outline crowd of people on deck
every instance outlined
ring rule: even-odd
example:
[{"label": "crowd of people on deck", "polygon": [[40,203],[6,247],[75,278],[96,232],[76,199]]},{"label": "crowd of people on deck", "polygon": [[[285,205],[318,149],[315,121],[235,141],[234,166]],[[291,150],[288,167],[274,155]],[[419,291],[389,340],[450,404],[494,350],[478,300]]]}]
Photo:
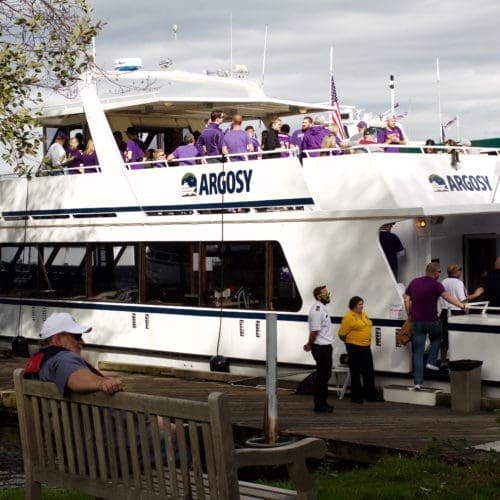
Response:
[{"label": "crowd of people on deck", "polygon": [[[337,124],[327,123],[323,115],[305,116],[302,120],[301,127],[291,133],[290,125],[284,122],[278,117],[272,117],[266,130],[262,132],[261,141],[258,140],[254,127],[250,125],[243,127],[243,117],[239,114],[232,115],[229,127],[224,130],[222,125],[226,117],[223,111],[215,110],[211,112],[204,131],[187,132],[173,150],[167,153],[162,149],[147,148],[140,136],[139,129],[129,126],[125,132],[126,140],[120,130],[113,133],[118,149],[129,169],[158,168],[169,166],[193,165],[203,163],[215,163],[286,157],[293,155],[300,158],[369,152],[382,152],[391,153],[400,151],[400,146],[408,144],[403,130],[397,125],[395,117],[387,117],[385,127],[381,128],[372,127],[362,120],[357,123],[357,132],[348,139],[342,139]],[[59,131],[45,156],[39,171],[39,175],[75,174],[97,172],[99,168],[99,160],[91,137],[85,144],[81,132],[69,137],[63,131]],[[429,138],[424,147],[424,153],[447,152],[456,156],[455,163],[459,161],[458,152],[463,151],[470,145],[464,141],[458,146],[456,142],[450,139],[445,144],[446,149],[439,149],[433,140]]]}]

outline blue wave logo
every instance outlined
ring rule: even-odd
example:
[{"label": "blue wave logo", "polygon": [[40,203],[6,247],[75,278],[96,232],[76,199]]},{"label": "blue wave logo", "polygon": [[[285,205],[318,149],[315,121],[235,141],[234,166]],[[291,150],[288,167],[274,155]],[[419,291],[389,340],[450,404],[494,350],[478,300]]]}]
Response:
[{"label": "blue wave logo", "polygon": [[434,191],[437,192],[448,192],[449,190],[448,186],[443,178],[435,174],[433,174],[429,176],[429,181],[432,186]]},{"label": "blue wave logo", "polygon": [[191,196],[197,196],[197,178],[193,173],[189,172],[182,177],[181,186],[182,197]]}]

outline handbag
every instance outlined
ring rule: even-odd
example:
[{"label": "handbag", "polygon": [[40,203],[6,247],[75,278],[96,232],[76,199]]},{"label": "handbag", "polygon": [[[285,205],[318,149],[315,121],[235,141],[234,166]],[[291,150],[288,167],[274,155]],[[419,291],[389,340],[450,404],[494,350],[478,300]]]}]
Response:
[{"label": "handbag", "polygon": [[411,328],[411,320],[409,317],[403,324],[400,329],[398,335],[398,342],[402,345],[406,345],[409,341],[410,343],[412,335]]}]

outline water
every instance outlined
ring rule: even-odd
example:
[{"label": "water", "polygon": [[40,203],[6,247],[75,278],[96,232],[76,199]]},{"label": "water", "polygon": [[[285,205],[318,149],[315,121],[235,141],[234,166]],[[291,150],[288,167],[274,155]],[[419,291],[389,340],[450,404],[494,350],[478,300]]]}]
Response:
[{"label": "water", "polygon": [[8,425],[2,424],[0,427],[0,490],[24,487],[24,480],[22,450],[20,440],[19,429],[16,424]]}]

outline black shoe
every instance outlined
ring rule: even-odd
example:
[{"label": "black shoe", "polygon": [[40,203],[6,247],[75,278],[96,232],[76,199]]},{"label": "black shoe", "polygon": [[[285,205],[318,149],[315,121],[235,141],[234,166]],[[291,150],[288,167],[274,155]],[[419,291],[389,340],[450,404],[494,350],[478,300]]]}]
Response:
[{"label": "black shoe", "polygon": [[314,412],[323,413],[332,413],[334,409],[334,407],[330,405],[326,404],[318,407],[314,407]]},{"label": "black shoe", "polygon": [[375,396],[375,397],[366,398],[366,401],[369,402],[382,402],[384,401],[383,397],[379,396]]}]

